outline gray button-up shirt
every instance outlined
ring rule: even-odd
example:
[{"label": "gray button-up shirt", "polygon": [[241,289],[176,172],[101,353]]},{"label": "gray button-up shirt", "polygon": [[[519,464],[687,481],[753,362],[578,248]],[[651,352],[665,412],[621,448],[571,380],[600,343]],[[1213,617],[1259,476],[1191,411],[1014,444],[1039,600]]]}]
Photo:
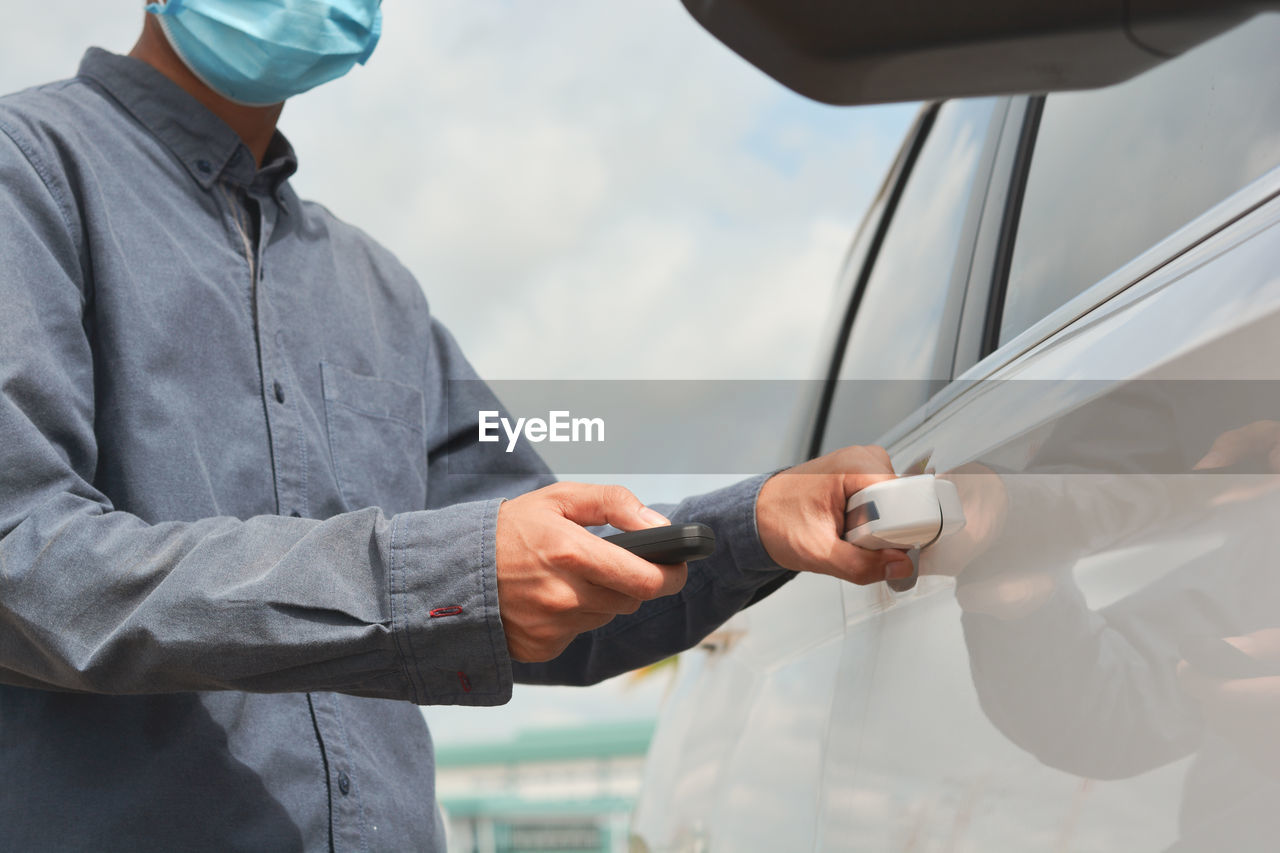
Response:
[{"label": "gray button-up shirt", "polygon": [[714,525],[722,544],[717,556],[693,565],[685,590],[577,639],[560,659],[526,666],[509,660],[496,597],[495,528],[499,500],[552,481],[527,450],[509,476],[475,451],[474,412],[497,406],[479,382],[447,395],[449,380],[475,378],[451,337],[431,316],[417,282],[386,250],[290,189],[294,153],[278,134],[261,169],[233,131],[165,78],[141,62],[92,49],[75,78],[0,99],[0,769],[0,850],[406,850],[439,848],[431,743],[416,703],[496,704],[509,698],[512,680],[586,684],[683,649],[787,576],[767,558],[754,527],[754,498],[762,479],[684,502],[669,514]]}]

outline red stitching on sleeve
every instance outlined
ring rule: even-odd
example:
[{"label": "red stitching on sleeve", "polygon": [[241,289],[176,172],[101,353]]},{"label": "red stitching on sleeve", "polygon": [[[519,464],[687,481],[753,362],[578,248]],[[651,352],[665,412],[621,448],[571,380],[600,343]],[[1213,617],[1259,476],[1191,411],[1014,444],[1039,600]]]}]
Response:
[{"label": "red stitching on sleeve", "polygon": [[463,607],[455,605],[432,609],[429,613],[430,618],[438,618],[463,614]]},{"label": "red stitching on sleeve", "polygon": [[469,679],[465,672],[459,670],[457,673],[459,681],[463,691],[467,693],[471,692],[472,687]]}]

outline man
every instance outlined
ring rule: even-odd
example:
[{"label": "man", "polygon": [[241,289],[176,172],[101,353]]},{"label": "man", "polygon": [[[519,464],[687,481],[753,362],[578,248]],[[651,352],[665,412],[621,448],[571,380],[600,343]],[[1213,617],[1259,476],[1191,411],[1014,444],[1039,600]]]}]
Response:
[{"label": "man", "polygon": [[797,571],[821,571],[864,584],[911,571],[901,552],[865,552],[840,540],[846,496],[893,473],[883,450],[855,448],[682,503],[669,516],[713,525],[721,550],[692,566],[655,566],[596,538],[583,524],[638,529],[666,522],[622,488],[557,483],[524,447],[496,469],[476,443],[475,412],[499,407],[475,377],[449,334],[432,319],[416,282],[382,247],[292,192],[293,151],[275,127],[285,98],[339,75],[373,51],[380,25],[379,0],[184,0],[152,5],[130,58],[90,50],[76,78],[0,99],[0,502],[0,849],[18,850],[441,850],[430,740],[415,703],[498,704],[510,697],[511,682],[591,683],[683,649]]}]

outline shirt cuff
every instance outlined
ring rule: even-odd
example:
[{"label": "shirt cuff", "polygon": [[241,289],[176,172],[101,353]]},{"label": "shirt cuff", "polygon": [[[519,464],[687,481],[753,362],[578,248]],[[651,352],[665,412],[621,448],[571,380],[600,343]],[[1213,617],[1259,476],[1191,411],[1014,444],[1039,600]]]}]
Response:
[{"label": "shirt cuff", "polygon": [[454,505],[443,509],[398,514],[392,521],[390,552],[390,605],[392,629],[417,704],[496,705],[510,700],[512,686],[511,663],[499,614],[496,567],[496,527],[500,499]]},{"label": "shirt cuff", "polygon": [[749,495],[748,502],[742,517],[744,527],[740,535],[734,541],[741,542],[741,549],[735,552],[735,558],[739,565],[750,571],[763,572],[773,575],[780,571],[789,572],[774,561],[767,551],[761,540],[756,516],[759,494],[764,485],[776,472],[771,472],[750,478],[741,484]]},{"label": "shirt cuff", "polygon": [[[673,513],[673,520],[705,521],[714,528],[718,548],[727,548],[729,563],[737,573],[737,583],[730,585],[754,588],[779,576],[793,574],[780,566],[771,558],[761,540],[756,517],[756,509],[759,492],[773,473],[754,476],[727,487],[682,502]],[[722,581],[730,579],[722,575]]]}]

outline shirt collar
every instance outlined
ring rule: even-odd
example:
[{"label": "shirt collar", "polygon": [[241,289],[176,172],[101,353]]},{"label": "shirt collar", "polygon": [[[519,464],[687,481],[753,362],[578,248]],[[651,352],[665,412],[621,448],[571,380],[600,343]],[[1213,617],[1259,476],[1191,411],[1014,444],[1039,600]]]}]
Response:
[{"label": "shirt collar", "polygon": [[252,154],[233,129],[180,87],[147,63],[130,57],[117,55],[98,48],[89,48],[83,59],[77,75],[94,81],[171,150],[203,188],[208,189],[222,176],[247,188],[260,189],[281,197],[283,183],[296,171],[297,161],[292,146],[278,130],[267,148],[264,167],[257,169]]}]

